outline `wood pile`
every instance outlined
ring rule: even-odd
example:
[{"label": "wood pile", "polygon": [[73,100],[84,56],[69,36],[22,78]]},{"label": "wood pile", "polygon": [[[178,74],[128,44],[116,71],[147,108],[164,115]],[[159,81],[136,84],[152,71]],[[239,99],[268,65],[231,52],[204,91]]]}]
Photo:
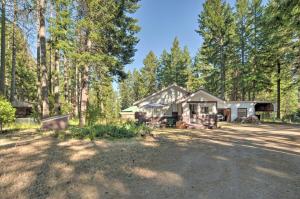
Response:
[{"label": "wood pile", "polygon": [[176,124],[176,128],[181,129],[187,129],[188,128],[188,124],[182,121],[177,121]]}]

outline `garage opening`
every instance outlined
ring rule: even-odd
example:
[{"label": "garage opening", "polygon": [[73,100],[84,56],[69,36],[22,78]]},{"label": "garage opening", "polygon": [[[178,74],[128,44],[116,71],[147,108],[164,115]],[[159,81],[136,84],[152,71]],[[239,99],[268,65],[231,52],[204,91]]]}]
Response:
[{"label": "garage opening", "polygon": [[255,106],[255,111],[256,115],[258,118],[260,120],[264,118],[270,118],[271,113],[274,112],[274,105],[271,103],[257,103]]}]

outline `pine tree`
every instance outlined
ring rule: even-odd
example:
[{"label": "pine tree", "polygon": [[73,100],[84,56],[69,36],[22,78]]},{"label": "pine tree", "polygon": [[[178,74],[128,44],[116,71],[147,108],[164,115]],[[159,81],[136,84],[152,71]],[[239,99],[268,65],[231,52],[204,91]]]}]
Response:
[{"label": "pine tree", "polygon": [[131,72],[128,72],[127,77],[127,78],[121,81],[119,85],[119,88],[121,100],[121,108],[122,110],[127,108],[131,106],[134,101],[132,93],[133,93],[132,88],[132,76]]},{"label": "pine tree", "polygon": [[5,65],[6,63],[5,58],[6,52],[5,54],[6,44],[5,45],[6,39],[5,37],[6,33],[6,0],[2,0],[1,5],[2,5],[1,12],[1,61],[0,78],[0,95],[6,96],[5,95]]},{"label": "pine tree", "polygon": [[206,1],[203,5],[203,10],[200,14],[198,19],[199,27],[198,32],[203,38],[202,56],[206,59],[206,64],[211,64],[216,69],[215,72],[214,77],[219,76],[219,80],[214,78],[218,85],[217,91],[213,92],[219,94],[221,98],[225,99],[226,89],[226,82],[227,84],[226,72],[230,67],[230,59],[232,56],[232,41],[235,36],[235,27],[233,15],[232,10],[229,5],[220,0],[213,0],[211,1]]},{"label": "pine tree", "polygon": [[12,62],[11,79],[10,97],[10,101],[12,102],[15,101],[16,87],[16,55],[17,51],[16,44],[16,31],[17,19],[18,5],[16,0],[13,1],[14,12],[12,28]]},{"label": "pine tree", "polygon": [[251,0],[249,6],[249,22],[248,20],[250,30],[249,35],[249,43],[250,47],[249,56],[250,71],[248,71],[249,76],[248,79],[248,100],[256,100],[256,94],[261,91],[267,86],[270,85],[268,78],[263,75],[265,71],[263,64],[263,60],[261,57],[263,54],[261,50],[265,44],[264,43],[266,38],[264,37],[262,27],[263,29],[263,15],[264,9],[262,5],[262,0]]},{"label": "pine tree", "polygon": [[47,69],[46,50],[46,28],[45,19],[46,5],[46,1],[44,0],[39,0],[38,14],[39,24],[39,36],[41,59],[40,65],[41,69],[41,86],[42,106],[42,118],[46,118],[49,117],[49,109],[48,90],[48,74]]},{"label": "pine tree", "polygon": [[144,90],[143,97],[147,96],[157,91],[157,85],[156,81],[158,65],[158,60],[156,56],[153,51],[150,51],[146,57],[143,62],[144,66],[141,69],[142,82]]},{"label": "pine tree", "polygon": [[195,56],[192,64],[188,71],[188,76],[187,89],[190,91],[196,91],[202,87],[203,88],[204,87],[211,91],[215,89],[210,88],[210,85],[216,85],[214,84],[210,84],[210,80],[209,75],[210,75],[212,71],[209,65],[206,65],[201,59],[202,57],[200,49]]},{"label": "pine tree", "polygon": [[164,87],[171,85],[171,84],[176,83],[181,86],[186,87],[186,83],[188,78],[188,67],[190,60],[189,61],[190,58],[189,53],[187,48],[186,47],[185,52],[183,52],[180,46],[178,38],[176,37],[173,42],[171,49],[171,51],[169,54],[165,49],[163,52],[160,58],[160,65],[158,71],[158,78],[160,82],[159,84]]},{"label": "pine tree", "polygon": [[[277,118],[280,119],[281,117],[281,101],[282,103],[281,94],[282,91],[286,92],[287,88],[291,89],[290,85],[291,85],[293,81],[292,72],[292,66],[294,58],[293,53],[293,36],[294,32],[287,28],[287,23],[284,19],[280,13],[279,8],[279,4],[275,1],[271,1],[268,5],[265,13],[263,27],[263,31],[266,45],[263,49],[263,59],[266,65],[270,68],[270,72],[274,73],[274,79],[276,87],[277,114]],[[286,101],[285,104],[289,104]]]},{"label": "pine tree", "polygon": [[248,0],[238,0],[236,3],[236,8],[237,10],[235,14],[237,26],[236,30],[236,34],[238,38],[237,43],[237,53],[239,57],[238,66],[234,72],[235,72],[236,76],[236,81],[233,82],[234,85],[240,89],[238,92],[237,88],[236,88],[232,95],[233,95],[234,100],[245,100],[246,98],[246,91],[251,88],[249,88],[249,82],[247,81],[250,70],[249,71],[250,66],[249,61],[249,47],[250,49],[249,42],[249,17],[248,12],[249,14],[249,9]]}]

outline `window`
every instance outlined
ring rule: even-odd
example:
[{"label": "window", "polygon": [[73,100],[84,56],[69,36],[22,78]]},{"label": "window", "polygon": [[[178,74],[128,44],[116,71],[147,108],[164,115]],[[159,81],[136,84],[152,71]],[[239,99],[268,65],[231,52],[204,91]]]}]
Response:
[{"label": "window", "polygon": [[204,114],[208,114],[209,112],[209,107],[201,107],[201,113]]},{"label": "window", "polygon": [[190,104],[190,110],[191,114],[196,114],[197,110],[197,104]]},{"label": "window", "polygon": [[238,108],[238,118],[245,117],[247,117],[247,108]]}]

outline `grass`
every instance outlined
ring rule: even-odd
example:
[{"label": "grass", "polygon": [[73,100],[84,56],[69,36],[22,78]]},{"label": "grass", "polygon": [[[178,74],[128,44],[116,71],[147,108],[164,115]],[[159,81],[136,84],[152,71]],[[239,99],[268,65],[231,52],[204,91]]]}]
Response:
[{"label": "grass", "polygon": [[[71,127],[70,130],[71,137],[75,138],[84,139],[88,139],[93,140],[97,138],[111,138],[113,139],[118,138],[116,139],[125,138],[130,138],[138,136],[142,136],[150,133],[152,131],[149,127],[132,122],[125,122],[127,123],[106,124],[98,124],[85,127],[82,128],[78,127]],[[62,133],[58,133],[57,136],[59,137],[63,137]]]},{"label": "grass", "polygon": [[31,129],[38,129],[40,128],[40,124],[24,123],[13,123],[6,125],[4,129],[3,128],[4,132],[9,132],[22,130]]},{"label": "grass", "polygon": [[261,122],[266,123],[282,124],[300,124],[300,120],[299,122],[297,121],[286,120],[272,119],[262,119]]},{"label": "grass", "polygon": [[[104,122],[106,123],[98,123],[94,125],[88,125],[83,128],[79,127],[79,119],[71,119],[69,122],[69,128],[65,130],[57,131],[52,131],[54,137],[61,139],[73,138],[80,139],[87,139],[91,140],[98,139],[114,139],[131,138],[145,135],[150,134],[151,130],[150,128],[142,124],[138,124],[134,122],[129,122],[111,121],[110,123]],[[13,123],[8,125],[7,125],[3,132],[9,133],[27,130],[40,130],[40,124],[24,123]]]}]

